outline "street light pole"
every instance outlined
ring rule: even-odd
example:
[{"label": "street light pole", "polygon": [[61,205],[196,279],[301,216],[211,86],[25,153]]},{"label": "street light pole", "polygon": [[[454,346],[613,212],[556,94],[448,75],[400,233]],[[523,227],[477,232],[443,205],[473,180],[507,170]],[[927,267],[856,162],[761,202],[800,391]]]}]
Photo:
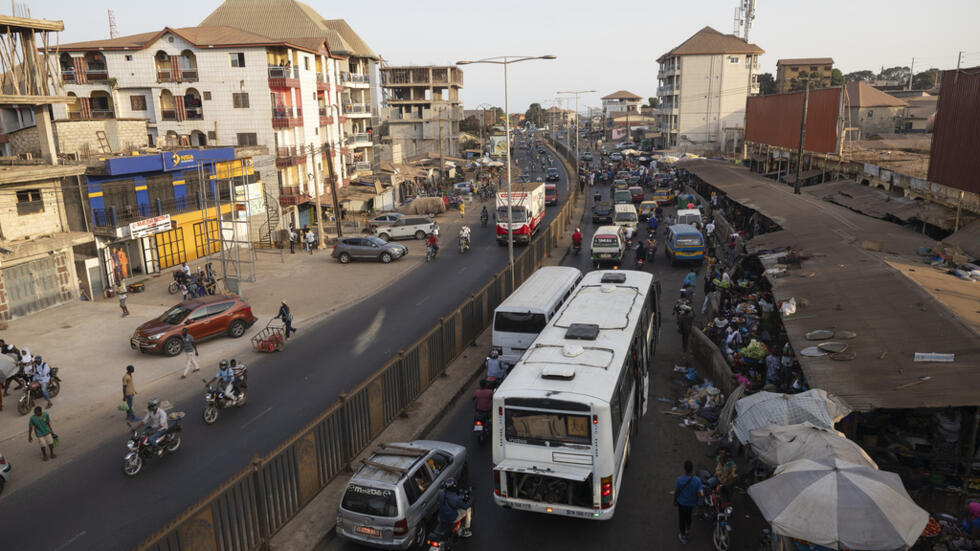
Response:
[{"label": "street light pole", "polygon": [[579,95],[585,93],[595,93],[595,90],[576,90],[574,91],[559,91],[558,94],[569,94],[575,96],[575,110],[576,132],[576,147],[575,154],[576,160],[576,170],[580,161],[579,136],[580,132],[579,117]]},{"label": "street light pole", "polygon": [[553,55],[545,55],[543,56],[500,56],[476,60],[468,60],[458,61],[457,65],[482,63],[503,65],[504,70],[505,120],[505,136],[507,171],[507,213],[508,235],[508,255],[510,270],[511,288],[512,292],[516,287],[516,282],[513,247],[512,206],[512,180],[511,157],[509,101],[508,94],[508,81],[507,66],[512,63],[538,59],[552,60],[557,58]]}]

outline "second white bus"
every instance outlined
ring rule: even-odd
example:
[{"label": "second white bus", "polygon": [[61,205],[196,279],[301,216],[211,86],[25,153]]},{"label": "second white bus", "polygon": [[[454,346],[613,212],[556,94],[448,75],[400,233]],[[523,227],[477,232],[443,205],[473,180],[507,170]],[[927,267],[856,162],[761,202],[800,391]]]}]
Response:
[{"label": "second white bus", "polygon": [[495,503],[501,506],[528,511],[602,520],[612,518],[622,485],[624,469],[641,419],[647,409],[649,377],[658,338],[659,319],[658,286],[650,273],[635,271],[594,271],[587,274],[560,311],[545,328],[494,394],[492,418],[492,454]]},{"label": "second white bus", "polygon": [[558,311],[583,276],[581,271],[575,268],[555,266],[547,266],[537,270],[495,309],[492,333],[492,348],[497,350],[504,365],[510,367],[517,363],[523,354],[548,322]]}]

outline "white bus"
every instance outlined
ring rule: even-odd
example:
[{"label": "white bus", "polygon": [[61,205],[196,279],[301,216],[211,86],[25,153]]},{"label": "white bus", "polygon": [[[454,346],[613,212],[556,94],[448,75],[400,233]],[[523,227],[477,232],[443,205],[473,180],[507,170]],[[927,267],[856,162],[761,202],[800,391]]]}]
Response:
[{"label": "white bus", "polygon": [[492,333],[492,348],[497,350],[503,364],[509,367],[515,364],[569,296],[582,277],[582,272],[576,268],[555,266],[541,267],[534,273],[495,309]]},{"label": "white bus", "polygon": [[659,286],[650,273],[635,271],[594,271],[587,274],[557,315],[552,319],[494,394],[492,418],[492,454],[495,503],[506,508],[594,519],[610,519],[614,514],[633,437],[638,433],[640,417],[646,413],[649,377],[659,333]]}]

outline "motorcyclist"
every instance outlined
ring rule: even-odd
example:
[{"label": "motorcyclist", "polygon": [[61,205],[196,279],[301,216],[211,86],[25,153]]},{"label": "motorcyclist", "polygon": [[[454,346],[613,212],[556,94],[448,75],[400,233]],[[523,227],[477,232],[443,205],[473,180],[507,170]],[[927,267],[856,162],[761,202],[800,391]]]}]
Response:
[{"label": "motorcyclist", "polygon": [[52,404],[48,390],[47,385],[50,380],[50,367],[48,363],[44,361],[42,357],[39,355],[34,357],[34,364],[32,381],[39,383],[41,393],[47,401],[46,408],[50,408]]},{"label": "motorcyclist", "polygon": [[465,242],[468,247],[470,243],[470,235],[471,231],[468,226],[465,225],[460,228],[458,237]]},{"label": "motorcyclist", "polygon": [[490,379],[502,380],[506,375],[506,370],[503,365],[503,364],[499,358],[499,354],[497,350],[492,350],[486,361],[487,373],[487,378]]},{"label": "motorcyclist", "polygon": [[471,499],[466,495],[462,495],[454,478],[448,478],[437,496],[438,512],[438,523],[435,533],[441,537],[448,537],[452,530],[453,525],[458,521],[462,521],[459,533],[462,538],[467,538],[472,535],[470,528],[472,517],[472,506]]},{"label": "motorcyclist", "polygon": [[483,206],[480,217],[481,224],[486,225],[487,222],[489,218],[489,214],[488,210],[486,206]]},{"label": "motorcyclist", "polygon": [[437,233],[432,233],[429,237],[427,241],[427,246],[433,249],[434,254],[438,252],[439,248],[439,241]]},{"label": "motorcyclist", "polygon": [[634,231],[632,227],[631,226],[627,226],[623,229],[625,229],[625,236],[628,243],[631,243]]},{"label": "motorcyclist", "polygon": [[487,416],[492,409],[492,401],[493,391],[490,387],[489,381],[485,380],[481,380],[479,384],[480,388],[474,392],[472,399],[475,401],[475,407],[477,415],[482,416]]},{"label": "motorcyclist", "polygon": [[638,265],[642,261],[646,261],[647,251],[645,244],[641,242],[637,245],[635,253],[635,259]]},{"label": "motorcyclist", "polygon": [[572,234],[572,238],[573,244],[575,248],[580,249],[581,247],[583,236],[580,230],[580,228],[576,228],[574,233]]},{"label": "motorcyclist", "polygon": [[215,377],[208,381],[208,385],[218,382],[225,398],[229,400],[234,400],[235,398],[233,390],[235,379],[234,372],[228,361],[223,359],[219,363],[219,368]]},{"label": "motorcyclist", "polygon": [[[147,407],[147,412],[143,419],[133,429],[137,430],[144,426],[149,426],[150,435],[148,441],[151,446],[156,447],[159,440],[166,432],[169,426],[166,412],[160,407],[160,400],[156,398],[148,400]],[[162,449],[158,449],[158,453],[162,453]]]}]

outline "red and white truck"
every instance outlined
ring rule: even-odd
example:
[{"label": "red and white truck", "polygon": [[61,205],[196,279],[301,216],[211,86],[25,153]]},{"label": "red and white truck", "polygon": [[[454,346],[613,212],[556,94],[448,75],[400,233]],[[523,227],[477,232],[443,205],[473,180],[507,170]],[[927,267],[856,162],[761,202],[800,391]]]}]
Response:
[{"label": "red and white truck", "polygon": [[497,193],[496,204],[496,237],[498,244],[505,245],[508,240],[508,230],[513,231],[513,238],[516,243],[528,243],[544,222],[545,208],[545,182],[532,182],[528,183],[512,183],[512,192],[510,198],[513,219],[508,221],[508,192],[502,191]]}]

